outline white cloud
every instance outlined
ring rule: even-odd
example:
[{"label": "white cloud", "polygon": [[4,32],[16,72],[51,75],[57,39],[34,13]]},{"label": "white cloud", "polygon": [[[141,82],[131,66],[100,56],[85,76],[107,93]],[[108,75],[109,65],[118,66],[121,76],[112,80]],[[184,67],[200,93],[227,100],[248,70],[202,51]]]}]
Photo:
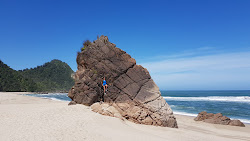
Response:
[{"label": "white cloud", "polygon": [[[195,57],[188,57],[182,56],[173,58],[163,57],[163,59],[159,61],[145,62],[139,64],[148,69],[155,82],[159,85],[160,89],[250,89],[250,52],[238,52],[236,53],[223,53],[203,56],[195,55]],[[210,49],[209,47],[205,49]]]}]

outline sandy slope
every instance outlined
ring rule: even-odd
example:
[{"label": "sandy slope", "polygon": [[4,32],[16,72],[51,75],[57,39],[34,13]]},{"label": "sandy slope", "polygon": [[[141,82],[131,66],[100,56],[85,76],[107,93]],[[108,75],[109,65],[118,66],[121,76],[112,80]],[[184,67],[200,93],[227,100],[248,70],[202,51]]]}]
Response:
[{"label": "sandy slope", "polygon": [[16,140],[20,141],[25,140],[33,141],[46,140],[65,140],[69,141],[78,140],[88,140],[93,141],[98,140],[102,141],[109,140],[113,140],[126,141],[133,140],[154,141],[169,140],[173,141],[178,140],[182,141],[186,140],[195,141],[207,140],[212,141],[221,140],[239,140],[250,141],[250,126],[245,127],[236,127],[221,125],[216,125],[200,122],[195,122],[191,117],[176,115],[178,123],[179,129],[176,129],[135,124],[127,121],[123,121],[116,118],[100,115],[91,111],[89,107],[81,105],[67,106],[68,102],[55,101],[33,97],[18,95],[21,93],[6,93],[0,92],[0,141]]}]

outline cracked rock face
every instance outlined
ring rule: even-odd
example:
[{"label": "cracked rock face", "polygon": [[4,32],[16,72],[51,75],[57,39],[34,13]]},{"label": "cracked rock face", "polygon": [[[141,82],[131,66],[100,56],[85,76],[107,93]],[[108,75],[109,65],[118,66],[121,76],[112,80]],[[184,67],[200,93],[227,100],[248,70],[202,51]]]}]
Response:
[{"label": "cracked rock face", "polygon": [[[75,76],[75,84],[69,92],[68,96],[75,102],[79,104],[83,104],[89,106],[97,102],[104,101],[104,103],[95,104],[93,111],[110,116],[119,115],[123,118],[136,123],[177,128],[177,122],[170,107],[162,97],[158,87],[152,79],[148,71],[140,65],[136,65],[136,61],[131,56],[121,49],[117,48],[115,44],[109,42],[108,37],[102,35],[101,37],[91,43],[78,53],[77,58],[78,69]],[[108,85],[108,90],[104,96],[102,82],[104,75]],[[108,103],[109,108],[106,107]],[[107,111],[104,109],[110,109]],[[115,111],[113,113],[109,111]],[[114,116],[119,118],[120,116]]]}]

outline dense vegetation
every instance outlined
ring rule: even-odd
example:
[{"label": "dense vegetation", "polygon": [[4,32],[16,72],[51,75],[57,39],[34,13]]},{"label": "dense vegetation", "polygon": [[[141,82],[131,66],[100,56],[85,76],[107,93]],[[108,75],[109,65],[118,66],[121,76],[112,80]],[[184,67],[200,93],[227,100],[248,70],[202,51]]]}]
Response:
[{"label": "dense vegetation", "polygon": [[74,85],[74,81],[71,76],[73,72],[73,70],[65,63],[59,60],[52,60],[52,61],[44,64],[44,65],[36,67],[36,68],[27,69],[16,71],[12,69],[1,61],[0,62],[0,91],[27,91],[48,92],[52,92],[67,91]]},{"label": "dense vegetation", "polygon": [[35,91],[37,88],[37,86],[31,79],[25,78],[18,72],[12,69],[8,66],[5,64],[0,60],[0,91]]}]

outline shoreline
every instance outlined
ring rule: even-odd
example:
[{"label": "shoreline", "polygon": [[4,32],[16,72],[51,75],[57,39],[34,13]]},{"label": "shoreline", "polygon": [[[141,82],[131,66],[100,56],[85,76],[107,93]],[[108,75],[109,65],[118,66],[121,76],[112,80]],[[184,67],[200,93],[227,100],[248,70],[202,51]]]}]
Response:
[{"label": "shoreline", "polygon": [[90,107],[78,104],[76,105],[68,106],[68,101],[57,101],[36,97],[21,95],[26,93],[16,92],[18,93],[0,92],[0,125],[1,123],[0,133],[2,140],[98,140],[102,141],[109,140],[119,140],[123,141],[132,140],[166,140],[177,141],[186,140],[190,141],[197,140],[204,140],[210,141],[211,139],[216,140],[250,140],[250,125],[246,124],[246,127],[238,127],[225,125],[211,124],[203,122],[199,122],[193,120],[193,117],[174,114],[177,119],[178,129],[137,124],[125,120],[125,121],[113,117],[105,116],[92,112]]},{"label": "shoreline", "polygon": [[[173,111],[174,113],[174,115],[181,115],[195,118],[198,114],[189,113],[185,112],[177,111]],[[23,95],[36,94],[40,95],[55,94],[67,94],[65,93],[29,93],[29,92],[26,94],[21,94]],[[234,118],[230,118],[233,119],[237,119],[244,123],[245,124],[249,124],[250,126],[250,120],[246,119]],[[69,102],[71,101],[57,99],[57,98],[39,97],[45,99],[49,99],[57,101],[65,101]],[[16,92],[17,94],[19,93],[17,92]]]}]

